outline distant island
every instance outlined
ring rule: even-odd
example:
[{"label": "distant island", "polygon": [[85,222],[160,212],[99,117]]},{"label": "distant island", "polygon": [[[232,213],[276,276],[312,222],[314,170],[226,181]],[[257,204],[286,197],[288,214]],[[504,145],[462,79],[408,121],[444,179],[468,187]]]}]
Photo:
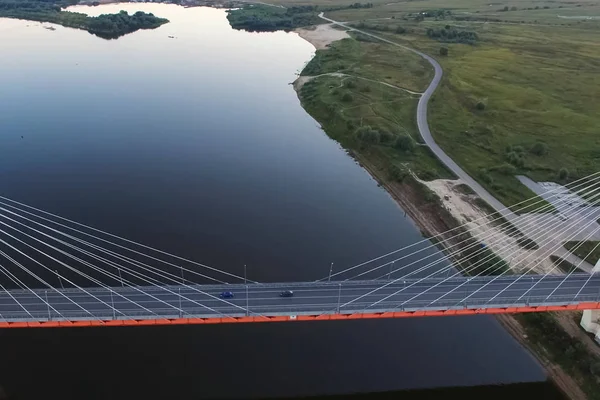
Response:
[{"label": "distant island", "polygon": [[137,12],[130,16],[125,10],[115,14],[105,14],[95,17],[90,17],[85,14],[65,11],[62,8],[73,4],[51,0],[0,0],[0,17],[14,18],[28,20],[53,23],[67,27],[85,30],[99,37],[106,39],[114,39],[141,29],[154,29],[170,21],[166,19],[157,17],[151,13]]},{"label": "distant island", "polygon": [[252,5],[233,9],[227,11],[227,18],[231,26],[236,29],[251,31],[262,31],[291,30],[300,26],[305,26],[314,25],[319,23],[319,19],[316,12],[317,7],[313,6],[299,6],[284,8],[260,5]]}]

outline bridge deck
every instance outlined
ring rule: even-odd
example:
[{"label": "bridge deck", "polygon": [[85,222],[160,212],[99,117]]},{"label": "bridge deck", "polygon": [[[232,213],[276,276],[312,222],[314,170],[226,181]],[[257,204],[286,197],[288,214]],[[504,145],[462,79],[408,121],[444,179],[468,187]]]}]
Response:
[{"label": "bridge deck", "polygon": [[[175,321],[220,322],[305,319],[301,316],[338,319],[334,316],[372,317],[377,315],[390,316],[430,315],[500,312],[514,312],[553,309],[597,308],[600,291],[600,277],[586,274],[574,274],[570,276],[525,276],[489,277],[440,279],[393,281],[302,282],[294,283],[208,285],[182,285],[139,287],[45,289],[0,291],[0,326],[20,326],[67,325],[80,320],[79,325],[101,325],[113,320],[119,324],[129,321],[146,321],[154,323],[171,323]],[[281,290],[294,290],[294,297],[287,298],[278,297]],[[219,293],[229,290],[235,294],[233,299],[220,299]]]}]

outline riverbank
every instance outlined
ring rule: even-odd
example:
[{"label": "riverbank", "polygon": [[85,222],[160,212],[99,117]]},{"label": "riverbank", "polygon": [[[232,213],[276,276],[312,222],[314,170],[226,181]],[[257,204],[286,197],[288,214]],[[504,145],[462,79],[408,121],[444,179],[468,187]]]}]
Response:
[{"label": "riverbank", "polygon": [[[442,233],[459,226],[466,222],[485,217],[488,213],[471,195],[460,191],[460,181],[456,180],[437,179],[426,182],[412,178],[399,180],[391,177],[387,161],[377,156],[377,152],[363,148],[364,152],[349,148],[349,152],[392,197],[403,210],[407,213],[424,235],[429,237],[438,236],[442,239],[446,239]],[[508,314],[496,318],[504,328],[538,360],[554,383],[571,399],[582,400],[588,398],[581,387],[581,379],[577,379],[559,363],[553,360],[553,355],[545,349],[543,343],[533,341],[527,336],[528,324]],[[575,340],[583,342],[587,339],[584,332],[579,329],[572,319],[572,313],[568,313],[568,317],[555,318],[555,322]],[[321,50],[334,42],[318,35],[319,29],[315,29],[313,36],[301,36]],[[520,247],[516,238],[507,233],[500,235],[502,242],[510,241],[514,242],[512,247],[521,251],[523,257],[535,256],[535,251]],[[302,75],[294,86],[303,105],[312,116],[302,97],[302,85],[311,80]],[[474,237],[490,229],[499,229],[484,218],[475,231]],[[546,272],[553,266],[550,260],[540,260],[540,272]],[[518,256],[515,261],[511,260],[511,267],[518,271]],[[340,142],[344,146],[343,142],[324,129],[327,134]],[[435,194],[432,201],[431,192]]]}]

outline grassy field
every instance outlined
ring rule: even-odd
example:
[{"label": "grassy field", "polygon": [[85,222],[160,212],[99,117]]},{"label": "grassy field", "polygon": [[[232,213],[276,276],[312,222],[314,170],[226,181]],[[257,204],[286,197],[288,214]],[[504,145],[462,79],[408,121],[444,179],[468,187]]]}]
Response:
[{"label": "grassy field", "polygon": [[319,51],[303,71],[302,75],[315,75],[333,72],[341,72],[352,75],[384,82],[399,87],[418,92],[424,91],[433,77],[433,69],[430,64],[414,53],[376,41],[376,42],[347,39],[333,43],[330,49]]},{"label": "grassy field", "polygon": [[[514,177],[515,173],[528,175],[535,180],[568,181],[559,177],[563,168],[570,179],[580,178],[598,170],[600,157],[600,140],[596,133],[600,122],[597,95],[600,84],[600,43],[596,39],[599,32],[566,28],[564,34],[556,34],[557,27],[521,25],[497,25],[475,27],[483,41],[475,46],[448,44],[450,56],[440,60],[446,76],[430,107],[430,120],[436,140],[458,163],[508,205],[521,201],[531,194]],[[476,108],[479,103],[484,105],[483,111]],[[552,40],[546,39],[554,35],[558,36]],[[545,149],[536,153],[536,148]]]},{"label": "grassy field", "polygon": [[[466,170],[505,204],[511,205],[530,197],[532,193],[515,179],[514,174],[525,174],[536,180],[547,180],[565,183],[597,171],[600,164],[600,138],[596,133],[596,127],[600,125],[600,115],[595,111],[600,105],[596,94],[600,88],[600,43],[595,39],[600,30],[542,25],[483,24],[443,21],[426,21],[414,26],[404,24],[409,33],[401,35],[391,33],[399,25],[397,21],[377,22],[390,25],[388,32],[376,32],[401,43],[406,43],[435,56],[444,68],[444,78],[432,100],[429,110],[429,119],[433,134],[439,145]],[[428,28],[438,29],[447,25],[476,32],[480,40],[474,45],[436,42],[426,37],[424,33]],[[436,56],[441,46],[449,48],[449,57]]]},{"label": "grassy field", "polygon": [[[423,90],[431,78],[432,71],[424,67],[417,57],[401,49],[395,49],[378,43],[364,42],[350,38],[334,43],[328,50],[320,50],[303,71],[303,75],[318,76],[302,86],[300,93],[304,108],[320,122],[328,135],[341,143],[345,148],[358,152],[386,168],[391,179],[403,180],[411,170],[424,180],[454,177],[437,160],[426,146],[421,145],[415,119],[418,96],[402,88],[417,92]],[[392,87],[374,80],[375,78],[396,87]],[[396,63],[403,64],[398,69]],[[419,71],[414,75],[413,70]]]},{"label": "grassy field", "polygon": [[[373,8],[343,9],[325,13],[332,19],[356,22],[380,35],[424,51],[436,58],[444,68],[444,78],[429,106],[429,119],[433,134],[439,145],[470,174],[508,206],[534,196],[513,175],[526,174],[535,180],[547,180],[565,183],[597,171],[600,164],[600,136],[595,133],[600,123],[600,102],[597,95],[600,86],[600,5],[590,1],[528,1],[493,3],[477,0],[426,0],[422,1],[374,1]],[[408,88],[419,87],[419,80],[431,77],[429,67],[405,54],[396,54],[386,45],[378,45],[368,56],[358,60],[351,52],[337,54],[337,65],[329,64],[329,70],[357,68],[362,75]],[[477,39],[474,44],[449,43],[443,38],[428,38],[427,30],[439,30],[476,33]],[[445,9],[444,16],[418,19],[419,12]],[[345,4],[338,0],[322,2],[328,7]],[[368,65],[371,59],[386,68],[374,69]],[[396,71],[416,75],[391,78]],[[448,48],[448,56],[440,56],[440,47]]]}]

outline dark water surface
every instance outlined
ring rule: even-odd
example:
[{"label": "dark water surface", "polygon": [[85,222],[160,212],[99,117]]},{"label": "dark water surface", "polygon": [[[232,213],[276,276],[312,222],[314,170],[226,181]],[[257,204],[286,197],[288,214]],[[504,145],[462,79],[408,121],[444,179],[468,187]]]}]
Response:
[{"label": "dark water surface", "polygon": [[[393,201],[335,142],[329,140],[302,108],[290,83],[315,49],[293,33],[256,34],[231,30],[222,10],[157,4],[123,4],[77,9],[94,14],[141,10],[171,19],[171,23],[152,31],[141,31],[110,42],[81,31],[58,27],[52,32],[33,22],[0,19],[0,194],[125,237],[241,275],[245,263],[250,278],[260,281],[310,280],[326,276],[331,262],[346,267],[421,239],[418,231]],[[0,331],[0,384],[11,398],[66,397],[95,398],[180,398],[289,396],[536,381],[546,379],[540,366],[490,317],[459,317],[401,320],[176,327]]]}]

